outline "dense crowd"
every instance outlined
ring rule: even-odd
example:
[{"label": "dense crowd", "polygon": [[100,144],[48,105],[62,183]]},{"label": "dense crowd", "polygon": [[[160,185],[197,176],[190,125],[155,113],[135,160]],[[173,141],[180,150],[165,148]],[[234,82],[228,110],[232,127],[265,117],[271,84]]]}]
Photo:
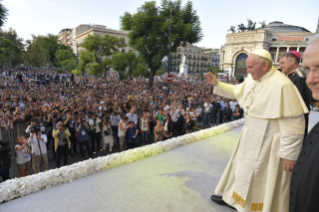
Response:
[{"label": "dense crowd", "polygon": [[131,78],[127,80],[120,81],[117,74],[111,73],[107,76],[107,80],[89,76],[76,76],[68,74],[58,74],[52,71],[23,72],[19,71],[3,72],[0,77],[0,125],[2,130],[11,130],[15,124],[24,124],[29,125],[26,129],[27,136],[19,136],[16,141],[15,149],[11,150],[8,141],[3,140],[0,144],[0,174],[4,180],[10,178],[9,171],[11,162],[8,152],[16,153],[16,162],[20,177],[27,176],[32,163],[32,167],[35,173],[39,172],[42,164],[45,170],[54,167],[49,167],[47,151],[52,151],[53,157],[56,163],[56,167],[60,167],[63,157],[63,165],[68,165],[68,157],[74,157],[79,154],[82,159],[86,159],[84,148],[86,149],[90,158],[98,151],[112,152],[113,145],[118,145],[121,151],[154,142],[162,141],[173,137],[193,132],[200,122],[207,126],[213,126],[242,117],[243,112],[235,100],[229,100],[213,95],[212,87],[192,77],[175,77],[173,82],[168,86],[164,77],[155,77],[153,89],[148,89],[148,82],[143,78]]}]

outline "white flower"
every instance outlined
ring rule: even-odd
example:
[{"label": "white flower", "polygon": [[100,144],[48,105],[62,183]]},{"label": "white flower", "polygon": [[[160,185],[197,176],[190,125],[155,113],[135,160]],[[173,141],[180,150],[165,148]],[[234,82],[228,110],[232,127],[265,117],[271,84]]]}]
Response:
[{"label": "white flower", "polygon": [[184,145],[223,133],[244,124],[244,119],[239,120],[223,124],[218,126],[177,137],[169,139],[165,141],[156,143],[138,148],[133,149],[122,152],[83,161],[67,166],[62,167],[58,169],[51,169],[51,170],[22,178],[17,178],[8,180],[0,184],[0,204],[4,202],[30,194],[41,190],[65,183],[72,182],[72,181],[106,169],[132,162],[148,157],[153,156],[180,146]]}]

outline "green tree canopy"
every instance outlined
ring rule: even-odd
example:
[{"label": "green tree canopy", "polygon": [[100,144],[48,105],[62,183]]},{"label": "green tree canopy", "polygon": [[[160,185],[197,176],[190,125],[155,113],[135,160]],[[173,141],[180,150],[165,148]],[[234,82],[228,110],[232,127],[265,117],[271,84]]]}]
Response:
[{"label": "green tree canopy", "polygon": [[71,49],[72,48],[67,48],[69,49],[61,49],[57,51],[56,51],[55,55],[57,62],[57,64],[61,67],[66,68],[69,73],[77,67],[76,58],[76,57]]},{"label": "green tree canopy", "polygon": [[6,21],[7,19],[8,13],[8,9],[5,8],[1,2],[0,5],[0,27],[2,27]]},{"label": "green tree canopy", "polygon": [[[24,46],[25,48],[25,45],[22,38],[19,38],[15,30],[11,28],[7,29],[9,30],[1,30],[0,28],[0,38],[3,38],[8,40],[12,43],[10,43],[11,49],[12,49],[14,45],[14,48],[19,48],[19,50],[12,51],[8,52],[7,50],[6,59],[8,59],[8,66],[6,67],[14,67],[20,65],[23,61],[23,56],[25,51]],[[5,44],[8,45],[8,42]]]},{"label": "green tree canopy", "polygon": [[149,85],[150,89],[153,85],[153,80],[157,70],[161,67],[162,60],[169,52],[169,46],[171,46],[171,50],[175,51],[181,44],[185,46],[187,43],[191,44],[199,42],[203,36],[201,30],[199,18],[193,8],[192,2],[188,1],[183,7],[181,0],[179,0],[172,2],[172,19],[171,36],[169,40],[170,16],[170,4],[168,0],[162,0],[160,7],[157,6],[155,1],[146,2],[139,8],[135,14],[125,13],[122,19],[122,29],[130,32],[128,34],[130,46],[137,50],[147,65],[150,70]]},{"label": "green tree canopy", "polygon": [[221,73],[226,72],[222,69],[221,69],[217,66],[211,66],[207,68],[207,71],[212,73],[217,76],[218,73]]},{"label": "green tree canopy", "polygon": [[17,57],[21,57],[22,52],[20,48],[18,46],[8,39],[4,38],[0,38],[0,60],[2,67],[12,68],[12,61]]},{"label": "green tree canopy", "polygon": [[118,53],[119,49],[125,46],[124,38],[117,38],[113,36],[108,35],[104,35],[104,37],[100,37],[96,35],[93,36],[89,35],[83,43],[83,47],[87,50],[80,52],[80,63],[78,67],[79,70],[83,71],[88,68],[90,74],[97,76],[101,76],[104,72],[106,77],[107,66],[110,66],[111,62],[109,57],[113,54]]},{"label": "green tree canopy", "polygon": [[127,52],[121,53],[119,52],[115,54],[112,57],[110,65],[114,70],[120,73],[126,74],[128,76],[132,76],[130,75],[137,76],[142,76],[147,77],[149,76],[149,72],[144,64],[143,59],[133,52]]},{"label": "green tree canopy", "polygon": [[64,45],[59,42],[57,36],[50,34],[49,34],[45,36],[37,35],[39,36],[32,35],[32,40],[28,40],[26,41],[27,45],[25,59],[26,63],[29,65],[37,67],[42,67],[48,65],[51,67],[58,67],[59,65],[59,61],[57,61],[56,56],[56,52],[59,50],[65,50],[71,48],[69,47]]}]

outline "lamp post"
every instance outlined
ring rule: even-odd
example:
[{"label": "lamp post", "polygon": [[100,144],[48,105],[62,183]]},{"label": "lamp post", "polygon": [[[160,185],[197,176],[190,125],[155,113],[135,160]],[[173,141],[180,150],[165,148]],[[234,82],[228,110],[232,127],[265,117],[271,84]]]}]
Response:
[{"label": "lamp post", "polygon": [[[170,9],[170,19],[169,34],[169,40],[168,38],[169,43],[169,47],[168,51],[169,49],[168,58],[168,68],[167,71],[169,76],[170,72],[170,64],[171,44],[170,37],[171,39],[171,31],[172,15],[172,5],[171,1],[169,1]],[[167,89],[168,91],[168,96],[169,94],[170,88],[170,84],[168,83]]]}]

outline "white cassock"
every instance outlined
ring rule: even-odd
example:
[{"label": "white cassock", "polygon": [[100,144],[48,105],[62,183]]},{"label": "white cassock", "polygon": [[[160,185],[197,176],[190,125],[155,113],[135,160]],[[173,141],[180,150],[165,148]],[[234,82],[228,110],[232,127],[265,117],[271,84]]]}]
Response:
[{"label": "white cassock", "polygon": [[234,207],[240,212],[252,211],[275,212],[288,212],[289,206],[289,192],[291,172],[286,172],[283,167],[284,159],[293,160],[297,160],[302,147],[304,132],[304,114],[309,112],[301,97],[296,87],[292,84],[290,80],[273,67],[273,68],[258,81],[254,81],[251,76],[247,77],[243,83],[235,86],[219,82],[214,88],[214,94],[220,95],[230,99],[237,99],[238,103],[243,107],[245,114],[245,123],[238,142],[229,162],[220,180],[215,191],[216,195],[223,191],[223,200],[230,205]]}]

